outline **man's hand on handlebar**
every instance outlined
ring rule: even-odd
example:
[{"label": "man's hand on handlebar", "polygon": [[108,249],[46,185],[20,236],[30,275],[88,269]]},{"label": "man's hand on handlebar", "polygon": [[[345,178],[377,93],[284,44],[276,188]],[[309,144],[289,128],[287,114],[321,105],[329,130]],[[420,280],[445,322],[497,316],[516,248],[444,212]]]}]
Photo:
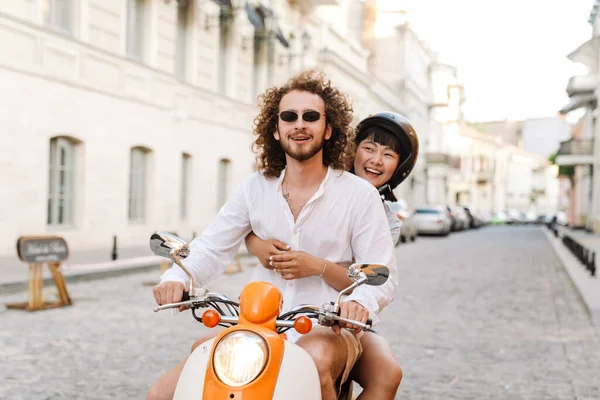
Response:
[{"label": "man's hand on handlebar", "polygon": [[[360,322],[366,324],[369,317],[369,311],[359,303],[354,301],[349,301],[340,303],[340,317]],[[353,334],[357,334],[363,329],[350,324],[339,321],[338,324],[333,325],[332,328],[335,333],[339,335],[340,333],[340,329],[345,327],[353,330]]]},{"label": "man's hand on handlebar", "polygon": [[[183,283],[176,281],[166,281],[154,286],[153,290],[153,294],[156,301],[159,306],[167,304],[174,303],[182,301],[183,292],[187,289]],[[182,311],[188,308],[188,306],[181,306],[178,311]]]}]

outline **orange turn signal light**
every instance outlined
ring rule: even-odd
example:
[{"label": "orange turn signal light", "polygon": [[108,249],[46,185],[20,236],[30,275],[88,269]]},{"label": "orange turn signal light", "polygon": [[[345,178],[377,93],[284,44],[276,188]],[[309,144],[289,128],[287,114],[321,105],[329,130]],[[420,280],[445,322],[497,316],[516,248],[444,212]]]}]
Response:
[{"label": "orange turn signal light", "polygon": [[297,332],[301,334],[306,334],[310,332],[312,328],[312,322],[309,317],[303,316],[299,316],[301,317],[296,318],[294,322],[294,327]]},{"label": "orange turn signal light", "polygon": [[216,326],[220,323],[221,319],[221,317],[219,313],[213,310],[208,310],[203,313],[202,318],[202,322],[206,327],[211,328],[215,327]]}]

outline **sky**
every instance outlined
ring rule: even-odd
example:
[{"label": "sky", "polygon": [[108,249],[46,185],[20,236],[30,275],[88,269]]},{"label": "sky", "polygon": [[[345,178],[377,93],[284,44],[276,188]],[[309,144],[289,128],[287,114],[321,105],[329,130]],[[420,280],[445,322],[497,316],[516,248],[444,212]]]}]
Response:
[{"label": "sky", "polygon": [[[466,99],[463,110],[465,118],[472,121],[501,120],[508,119],[517,120],[555,115],[568,101],[566,86],[570,76],[587,74],[586,68],[569,60],[566,56],[592,37],[592,27],[587,21],[593,4],[592,0],[378,0],[378,7],[407,8],[409,21],[417,33],[440,57],[440,61],[457,67],[459,80],[465,85]],[[568,120],[573,121],[578,115],[573,113]]]}]

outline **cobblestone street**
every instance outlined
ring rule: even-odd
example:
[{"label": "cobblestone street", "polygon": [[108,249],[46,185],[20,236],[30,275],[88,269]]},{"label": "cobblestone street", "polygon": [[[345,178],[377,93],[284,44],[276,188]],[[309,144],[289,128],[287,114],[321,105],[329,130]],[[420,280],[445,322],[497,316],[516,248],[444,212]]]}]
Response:
[{"label": "cobblestone street", "polygon": [[[396,249],[401,281],[395,302],[382,313],[381,333],[389,340],[403,368],[404,378],[396,399],[600,399],[600,342],[593,329],[586,309],[539,227],[488,227],[478,230],[455,233],[445,238],[421,237],[414,243],[402,244]],[[163,372],[187,355],[194,339],[207,330],[194,320],[189,312],[175,315],[169,312],[154,313],[151,287],[143,283],[157,280],[158,272],[69,285],[74,306],[33,313],[0,309],[0,399],[143,399],[148,386]],[[243,273],[224,277],[210,288],[235,298],[253,269],[246,267]],[[0,297],[2,303],[26,301],[26,293]]]}]

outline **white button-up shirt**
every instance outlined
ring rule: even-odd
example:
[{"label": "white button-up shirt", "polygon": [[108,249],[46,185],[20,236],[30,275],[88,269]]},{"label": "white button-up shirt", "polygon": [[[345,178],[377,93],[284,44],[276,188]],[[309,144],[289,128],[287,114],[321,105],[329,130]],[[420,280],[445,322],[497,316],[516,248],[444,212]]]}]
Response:
[{"label": "white button-up shirt", "polygon": [[385,202],[383,202],[384,209],[386,214],[390,231],[394,246],[398,244],[401,234],[401,224],[395,212],[391,210],[390,206]]},{"label": "white button-up shirt", "polygon": [[[242,183],[200,237],[194,239],[190,244],[190,254],[183,262],[193,275],[198,286],[205,286],[216,277],[222,274],[233,259],[246,235],[251,231],[264,240],[276,239],[290,245],[292,251],[301,251],[335,262],[381,263],[389,266],[390,274],[388,281],[380,286],[359,285],[344,301],[354,300],[367,308],[373,321],[377,321],[376,314],[393,300],[398,278],[393,244],[382,201],[376,189],[368,182],[352,174],[329,168],[327,173],[318,190],[303,208],[295,223],[289,206],[281,193],[281,186],[285,173],[285,169],[279,178],[267,179],[260,173],[254,173]],[[285,281],[277,272],[265,268],[258,264],[252,280],[269,282],[282,291],[284,301],[282,313],[301,304],[321,305],[336,300],[339,292],[317,276]],[[180,281],[188,285],[188,278],[181,268],[175,266],[162,274],[161,281]]]}]

